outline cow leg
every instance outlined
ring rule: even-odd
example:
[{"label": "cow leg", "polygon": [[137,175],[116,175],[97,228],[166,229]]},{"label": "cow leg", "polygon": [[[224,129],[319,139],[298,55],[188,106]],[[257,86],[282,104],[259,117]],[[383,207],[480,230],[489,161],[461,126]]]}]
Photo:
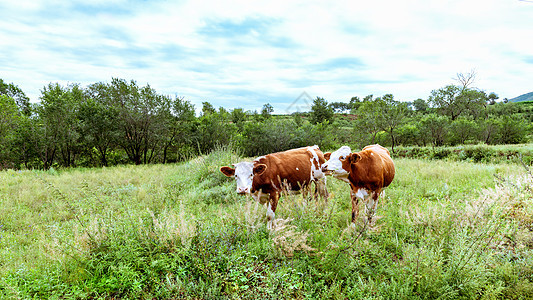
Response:
[{"label": "cow leg", "polygon": [[373,216],[374,215],[377,208],[380,192],[381,191],[374,191],[370,193],[370,194],[367,198],[366,204],[365,206],[367,215],[368,223],[371,224]]},{"label": "cow leg", "polygon": [[318,200],[318,196],[322,197],[326,202],[327,202],[329,195],[328,191],[327,190],[326,179],[324,176],[324,178],[317,180],[315,180],[315,200]]},{"label": "cow leg", "polygon": [[275,219],[275,210],[276,210],[279,198],[279,193],[277,192],[272,192],[271,194],[270,192],[270,197],[269,202],[267,208],[267,229],[271,230],[275,227],[273,222]]},{"label": "cow leg", "polygon": [[302,196],[305,201],[308,201],[308,199],[310,192],[310,185],[306,184],[304,184],[300,186],[301,190]]},{"label": "cow leg", "polygon": [[354,225],[355,223],[355,222],[359,214],[359,202],[358,191],[353,191],[355,190],[351,189],[351,199],[352,207],[351,220]]}]

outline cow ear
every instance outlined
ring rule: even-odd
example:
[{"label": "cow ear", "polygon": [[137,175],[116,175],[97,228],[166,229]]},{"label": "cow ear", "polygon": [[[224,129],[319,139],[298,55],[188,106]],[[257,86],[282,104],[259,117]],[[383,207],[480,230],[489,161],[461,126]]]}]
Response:
[{"label": "cow ear", "polygon": [[231,167],[223,166],[225,167],[221,167],[220,170],[225,176],[229,177],[233,177],[235,173],[235,169],[229,168]]},{"label": "cow ear", "polygon": [[253,174],[256,175],[260,175],[264,173],[267,168],[268,167],[264,164],[259,164],[255,166],[254,166],[253,170]]},{"label": "cow ear", "polygon": [[328,153],[324,153],[324,157],[327,162],[329,160],[331,156],[331,152],[326,152]]},{"label": "cow ear", "polygon": [[350,154],[347,158],[351,164],[355,164],[356,162],[360,160],[361,157],[360,156],[358,153],[354,153]]}]

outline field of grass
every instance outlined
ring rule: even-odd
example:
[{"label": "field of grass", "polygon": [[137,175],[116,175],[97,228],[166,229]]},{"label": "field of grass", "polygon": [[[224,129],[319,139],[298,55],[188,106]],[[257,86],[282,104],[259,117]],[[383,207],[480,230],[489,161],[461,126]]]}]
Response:
[{"label": "field of grass", "polygon": [[301,195],[283,196],[276,212],[276,229],[271,232],[266,229],[266,209],[249,198],[235,194],[235,182],[219,172],[217,168],[242,160],[238,155],[227,149],[221,149],[206,156],[176,165],[121,166],[108,168],[37,171],[0,171],[0,298],[15,299],[37,298],[128,299],[206,299],[221,298],[246,299],[531,299],[533,294],[533,187],[531,174],[519,164],[498,164],[398,158],[396,177],[378,206],[376,223],[371,229],[358,224],[354,227],[349,226],[350,215],[349,186],[330,177],[327,184],[331,195],[327,203],[303,199]]}]

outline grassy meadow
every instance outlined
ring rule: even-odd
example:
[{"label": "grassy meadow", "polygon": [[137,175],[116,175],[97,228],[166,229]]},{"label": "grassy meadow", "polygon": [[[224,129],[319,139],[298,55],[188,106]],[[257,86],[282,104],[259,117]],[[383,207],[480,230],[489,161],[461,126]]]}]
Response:
[{"label": "grassy meadow", "polygon": [[301,195],[282,196],[276,214],[276,229],[271,232],[266,229],[266,208],[235,192],[235,182],[218,171],[219,167],[240,161],[240,156],[228,149],[220,149],[209,154],[180,164],[125,166],[94,169],[77,169],[38,171],[0,171],[0,298],[13,299],[42,298],[61,299],[211,299],[216,298],[251,299],[533,299],[533,186],[531,173],[521,164],[397,158],[395,162],[397,170],[395,179],[380,201],[375,225],[368,229],[362,223],[350,226],[349,185],[329,177],[327,185],[331,195],[327,202],[303,199]]}]

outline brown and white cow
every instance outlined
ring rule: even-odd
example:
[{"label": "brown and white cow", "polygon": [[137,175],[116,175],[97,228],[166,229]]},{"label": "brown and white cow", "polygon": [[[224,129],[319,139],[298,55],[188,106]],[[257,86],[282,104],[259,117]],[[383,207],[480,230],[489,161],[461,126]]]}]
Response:
[{"label": "brown and white cow", "polygon": [[267,217],[268,221],[267,226],[270,230],[273,226],[273,222],[279,198],[282,192],[302,191],[305,193],[310,187],[311,182],[315,182],[315,191],[314,196],[316,200],[319,195],[327,199],[328,195],[325,181],[327,181],[321,167],[325,161],[324,156],[317,145],[316,146],[299,148],[270,154],[256,158],[253,162],[243,162],[232,165],[236,168],[225,167],[221,167],[220,170],[223,174],[229,177],[235,177],[237,184],[237,193],[241,194],[250,193],[255,200],[262,204],[267,203]]},{"label": "brown and white cow", "polygon": [[378,144],[364,147],[361,152],[351,153],[349,147],[345,146],[334,152],[323,154],[328,160],[321,168],[326,174],[331,173],[337,178],[350,183],[351,189],[352,215],[352,222],[354,224],[359,214],[359,200],[363,200],[367,214],[368,222],[372,222],[372,217],[377,207],[379,197],[383,189],[390,185],[395,175],[395,167],[388,150]]}]

